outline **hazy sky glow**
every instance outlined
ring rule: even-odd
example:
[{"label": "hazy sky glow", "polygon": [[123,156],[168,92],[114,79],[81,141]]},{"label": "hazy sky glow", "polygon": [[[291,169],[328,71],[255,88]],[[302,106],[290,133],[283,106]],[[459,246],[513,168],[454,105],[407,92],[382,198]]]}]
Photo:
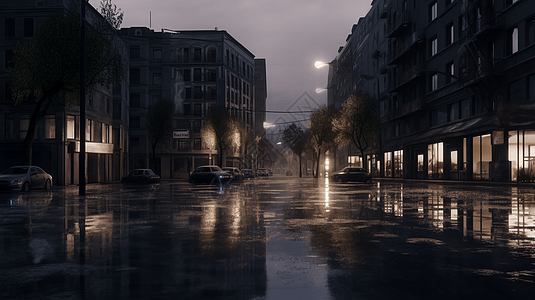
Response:
[{"label": "hazy sky glow", "polygon": [[[143,1],[139,0],[111,0],[125,13],[122,27],[143,26],[159,31],[163,28],[180,30],[215,29],[225,30],[249,50],[258,58],[266,58],[268,91],[267,110],[287,110],[305,91],[321,104],[326,103],[326,93],[316,94],[315,89],[327,86],[327,68],[317,69],[313,65],[316,60],[330,61],[336,56],[338,47],[344,45],[346,37],[350,32],[352,25],[368,12],[372,0],[192,0],[186,1],[166,0]],[[279,116],[267,114],[268,121],[274,122]],[[91,0],[91,5],[98,7],[101,0]]]}]

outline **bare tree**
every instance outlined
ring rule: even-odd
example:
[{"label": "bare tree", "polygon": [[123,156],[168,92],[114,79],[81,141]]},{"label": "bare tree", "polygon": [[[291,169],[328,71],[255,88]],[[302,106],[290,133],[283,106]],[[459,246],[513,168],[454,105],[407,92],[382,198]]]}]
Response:
[{"label": "bare tree", "polygon": [[363,167],[367,169],[367,159],[365,151],[371,147],[375,146],[378,142],[380,126],[379,109],[378,100],[367,94],[361,94],[357,96],[352,95],[343,103],[340,116],[334,119],[332,123],[337,134],[336,142],[340,145],[354,144],[360,151],[363,161]]},{"label": "bare tree", "polygon": [[122,24],[124,13],[114,4],[112,4],[112,0],[101,0],[100,5],[100,11],[101,15],[105,18],[108,23],[116,29],[120,29],[120,25]]},{"label": "bare tree", "polygon": [[317,178],[319,174],[319,167],[321,155],[334,146],[336,134],[333,130],[332,122],[336,115],[336,110],[323,105],[312,112],[309,126],[310,136],[309,144],[312,151],[312,155],[315,161],[316,169],[314,173],[314,177]]},{"label": "bare tree", "polygon": [[[36,36],[30,42],[18,44],[15,49],[12,65],[8,72],[12,79],[12,94],[16,105],[24,103],[35,103],[24,142],[24,163],[31,164],[33,142],[37,124],[50,110],[60,106],[70,107],[79,105],[80,79],[80,37],[80,15],[79,8],[71,8],[67,12],[55,14],[44,22],[38,30]],[[114,34],[110,33],[111,27],[96,25],[86,27],[86,86],[87,91],[96,86],[109,87],[119,82],[123,75],[124,65],[114,46]]]},{"label": "bare tree", "polygon": [[210,148],[218,148],[219,163],[220,167],[224,167],[223,156],[231,147],[239,147],[240,142],[239,135],[236,135],[238,126],[237,121],[231,118],[227,111],[223,108],[217,107],[212,107],[205,124],[201,130],[201,134],[205,145]]},{"label": "bare tree", "polygon": [[172,100],[168,99],[161,99],[148,108],[146,116],[146,125],[149,139],[151,144],[153,160],[156,173],[161,175],[161,169],[156,159],[156,148],[158,144],[166,145],[172,137],[172,118],[174,111],[174,104]]},{"label": "bare tree", "polygon": [[283,131],[282,140],[282,145],[290,150],[298,156],[299,162],[299,177],[302,177],[302,172],[301,168],[302,164],[302,157],[307,141],[307,135],[305,131],[302,127],[293,123]]}]

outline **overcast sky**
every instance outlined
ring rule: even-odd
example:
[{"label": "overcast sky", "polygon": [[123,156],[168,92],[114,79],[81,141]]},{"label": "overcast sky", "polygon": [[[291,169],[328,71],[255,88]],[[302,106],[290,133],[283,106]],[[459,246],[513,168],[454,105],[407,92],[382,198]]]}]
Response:
[{"label": "overcast sky", "polygon": [[[181,0],[111,0],[125,13],[122,27],[143,26],[159,31],[163,28],[181,30],[212,29],[216,27],[221,30],[225,30],[249,50],[258,58],[266,58],[268,94],[267,110],[288,110],[306,91],[319,104],[326,104],[326,93],[317,94],[314,89],[325,87],[327,83],[327,68],[316,70],[312,64],[317,60],[329,61],[336,57],[338,48],[344,44],[353,24],[368,12],[372,0]],[[291,118],[267,113],[267,122],[281,122],[281,119],[291,120]],[[91,5],[98,8],[100,0],[90,0]]]}]

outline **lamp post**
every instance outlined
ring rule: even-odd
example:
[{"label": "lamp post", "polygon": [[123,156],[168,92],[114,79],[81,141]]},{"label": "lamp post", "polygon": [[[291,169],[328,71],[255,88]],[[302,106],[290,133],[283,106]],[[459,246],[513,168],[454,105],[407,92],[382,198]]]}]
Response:
[{"label": "lamp post", "polygon": [[81,38],[80,73],[80,143],[79,166],[79,195],[86,195],[86,176],[85,178],[86,168],[85,160],[86,154],[86,117],[85,98],[86,94],[85,87],[85,22],[85,12],[86,0],[81,0]]}]

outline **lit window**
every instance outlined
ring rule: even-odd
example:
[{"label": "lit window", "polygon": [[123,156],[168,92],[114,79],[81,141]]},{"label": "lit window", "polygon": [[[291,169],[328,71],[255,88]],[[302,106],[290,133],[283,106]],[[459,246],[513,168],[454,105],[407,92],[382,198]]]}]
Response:
[{"label": "lit window", "polygon": [[511,35],[511,42],[512,40],[511,48],[512,54],[516,53],[518,50],[518,28],[516,27],[512,30]]},{"label": "lit window", "polygon": [[45,125],[45,138],[48,139],[55,139],[55,116],[53,115],[48,115],[46,116]]},{"label": "lit window", "polygon": [[434,2],[430,7],[430,21],[431,21],[435,20],[438,16],[438,11],[437,2]]},{"label": "lit window", "polygon": [[433,76],[432,74],[431,81],[431,90],[434,91],[438,89],[438,74],[434,74]]},{"label": "lit window", "polygon": [[431,56],[433,56],[437,54],[438,50],[438,39],[435,37],[436,38],[432,39],[431,44]]}]

